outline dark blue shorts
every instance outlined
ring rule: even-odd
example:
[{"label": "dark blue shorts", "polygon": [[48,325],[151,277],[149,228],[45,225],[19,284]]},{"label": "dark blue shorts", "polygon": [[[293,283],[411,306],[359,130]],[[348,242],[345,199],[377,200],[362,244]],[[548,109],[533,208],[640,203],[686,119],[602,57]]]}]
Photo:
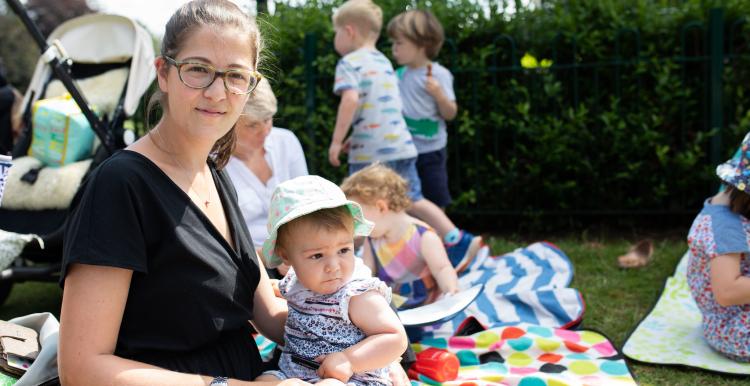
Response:
[{"label": "dark blue shorts", "polygon": [[439,150],[418,155],[417,160],[417,169],[424,197],[431,201],[440,207],[447,207],[452,201],[448,186],[447,161],[447,146]]}]

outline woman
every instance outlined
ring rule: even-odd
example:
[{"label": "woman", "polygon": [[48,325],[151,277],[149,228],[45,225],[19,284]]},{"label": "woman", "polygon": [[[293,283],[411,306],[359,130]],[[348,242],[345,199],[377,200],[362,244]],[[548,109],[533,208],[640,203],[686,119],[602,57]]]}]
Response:
[{"label": "woman", "polygon": [[[263,371],[260,356],[249,332],[248,319],[265,336],[281,342],[287,307],[275,298],[261,261],[256,257],[231,184],[223,169],[227,161],[236,136],[233,128],[260,76],[256,71],[261,42],[256,24],[236,6],[227,0],[197,0],[182,6],[168,22],[159,57],[155,61],[159,90],[157,98],[164,112],[159,122],[146,136],[106,160],[90,175],[73,204],[66,233],[62,277],[64,287],[59,346],[59,370],[62,383],[74,385],[240,385],[247,384]],[[278,384],[303,385],[308,383],[291,379]]]},{"label": "woman", "polygon": [[246,224],[252,236],[255,247],[259,250],[268,236],[267,223],[269,205],[273,191],[279,183],[300,176],[307,175],[308,171],[303,151],[300,142],[292,132],[286,129],[273,127],[273,118],[277,110],[277,101],[268,81],[263,79],[250,97],[236,126],[237,136],[237,144],[227,165],[226,170],[234,184],[238,194],[239,205]]},{"label": "woman", "polygon": [[[263,371],[257,347],[249,332],[248,320],[264,335],[281,343],[288,307],[274,295],[261,260],[257,259],[231,183],[223,168],[227,162],[236,137],[234,126],[260,77],[256,71],[261,42],[256,24],[228,0],[196,0],[182,6],[167,24],[160,55],[155,62],[160,93],[155,96],[164,113],[150,133],[104,162],[87,178],[72,206],[65,237],[61,282],[64,286],[59,342],[58,360],[61,383],[73,385],[250,385],[262,383],[250,381]],[[400,386],[406,384],[404,372],[394,365],[392,375]],[[298,379],[269,384],[308,385]]]}]

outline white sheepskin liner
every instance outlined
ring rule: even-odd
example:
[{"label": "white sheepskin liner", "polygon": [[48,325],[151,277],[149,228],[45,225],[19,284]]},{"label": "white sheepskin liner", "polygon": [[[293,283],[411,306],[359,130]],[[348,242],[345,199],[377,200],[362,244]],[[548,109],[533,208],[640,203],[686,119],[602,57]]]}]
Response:
[{"label": "white sheepskin liner", "polygon": [[91,159],[81,161],[59,167],[46,167],[41,170],[35,183],[31,184],[21,181],[21,177],[30,170],[42,166],[41,161],[29,156],[12,159],[12,167],[10,168],[1,204],[4,209],[31,210],[56,209],[63,209],[68,208],[76,192],[92,161]]},{"label": "white sheepskin liner", "polygon": [[[94,108],[96,112],[106,114],[110,117],[115,109],[128,76],[128,68],[111,70],[99,75],[87,78],[77,80],[76,83],[84,95],[88,104]],[[45,95],[46,98],[56,97],[69,93],[60,80],[52,80],[48,86]]]}]

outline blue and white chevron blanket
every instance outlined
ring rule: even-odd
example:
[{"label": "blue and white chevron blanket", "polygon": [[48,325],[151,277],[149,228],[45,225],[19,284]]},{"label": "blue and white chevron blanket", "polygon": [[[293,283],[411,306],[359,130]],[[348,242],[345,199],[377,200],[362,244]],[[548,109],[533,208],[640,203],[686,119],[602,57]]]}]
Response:
[{"label": "blue and white chevron blanket", "polygon": [[573,279],[573,267],[568,257],[556,246],[547,242],[538,242],[503,255],[489,256],[489,247],[483,247],[469,267],[459,277],[459,286],[464,289],[484,282],[484,290],[472,304],[446,323],[422,327],[422,339],[450,337],[467,317],[472,316],[486,328],[493,328],[525,323],[554,328],[566,328],[579,323],[586,308],[581,295],[576,289],[567,287]]},{"label": "blue and white chevron blanket", "polygon": [[[566,287],[571,283],[573,276],[573,265],[562,250],[549,242],[538,242],[499,256],[490,256],[488,247],[482,247],[471,264],[459,277],[459,286],[465,289],[484,282],[484,289],[474,302],[447,322],[421,327],[419,333],[422,339],[447,338],[452,336],[465,319],[472,316],[487,329],[522,324],[522,323],[553,328],[565,328],[578,324],[581,320],[586,306],[581,295],[576,289]],[[261,348],[266,348],[266,356],[271,356],[273,344],[259,335],[255,338]]]}]

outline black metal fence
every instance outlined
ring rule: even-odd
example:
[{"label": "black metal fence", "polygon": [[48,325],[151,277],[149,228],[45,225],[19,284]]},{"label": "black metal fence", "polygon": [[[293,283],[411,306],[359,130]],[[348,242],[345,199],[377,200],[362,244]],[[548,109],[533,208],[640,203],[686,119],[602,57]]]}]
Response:
[{"label": "black metal fence", "polygon": [[[623,110],[638,108],[644,87],[653,87],[642,82],[642,67],[647,64],[654,66],[676,66],[680,70],[682,86],[687,91],[681,99],[667,102],[675,105],[671,109],[679,109],[679,138],[675,142],[676,147],[681,145],[687,132],[698,129],[710,135],[705,162],[714,165],[722,161],[729,149],[737,146],[734,140],[730,143],[724,140],[727,126],[738,122],[734,105],[736,92],[727,92],[727,86],[741,88],[745,85],[729,85],[725,83],[726,71],[750,58],[750,52],[737,52],[735,47],[747,47],[748,38],[741,35],[748,18],[726,20],[722,9],[711,9],[705,21],[696,21],[685,24],[679,32],[680,51],[677,56],[647,57],[642,52],[643,43],[639,30],[627,28],[620,29],[614,39],[614,56],[607,60],[580,61],[576,39],[562,33],[558,34],[549,50],[552,65],[543,71],[558,80],[567,105],[530,106],[544,111],[531,111],[540,114],[565,114],[568,108],[578,109],[583,100],[587,101],[588,108],[595,110],[603,108],[611,96],[601,91],[605,82],[608,94],[612,88]],[[485,65],[479,68],[462,67],[457,63],[458,49],[452,41],[447,41],[444,50],[450,51],[446,65],[455,76],[454,89],[465,98],[459,101],[459,106],[474,115],[487,114],[481,110],[486,104],[486,87],[498,88],[511,81],[524,82],[531,91],[539,89],[546,86],[533,71],[521,65],[522,52],[512,36],[500,35],[495,38]],[[449,143],[450,164],[449,169],[451,185],[455,195],[481,182],[474,175],[470,180],[462,173],[466,162],[487,162],[487,155],[492,159],[502,159],[501,154],[514,144],[516,127],[477,127],[477,130],[489,130],[493,133],[474,133],[477,138],[492,138],[468,145],[450,136]],[[314,121],[320,83],[331,84],[330,76],[319,76],[315,64],[319,46],[329,47],[331,42],[321,43],[316,34],[307,34],[304,41],[306,128],[308,138],[316,138],[317,127]],[[502,197],[495,202],[485,200],[480,204],[464,206],[459,210],[465,214],[523,214],[523,210],[503,205]],[[624,213],[685,213],[694,212],[695,197],[682,197],[678,203],[667,208],[627,209]],[[574,208],[551,209],[540,213],[567,214],[620,214],[622,210]],[[319,170],[323,158],[309,159],[311,172]],[[706,193],[715,188],[713,184],[705,188]]]}]

